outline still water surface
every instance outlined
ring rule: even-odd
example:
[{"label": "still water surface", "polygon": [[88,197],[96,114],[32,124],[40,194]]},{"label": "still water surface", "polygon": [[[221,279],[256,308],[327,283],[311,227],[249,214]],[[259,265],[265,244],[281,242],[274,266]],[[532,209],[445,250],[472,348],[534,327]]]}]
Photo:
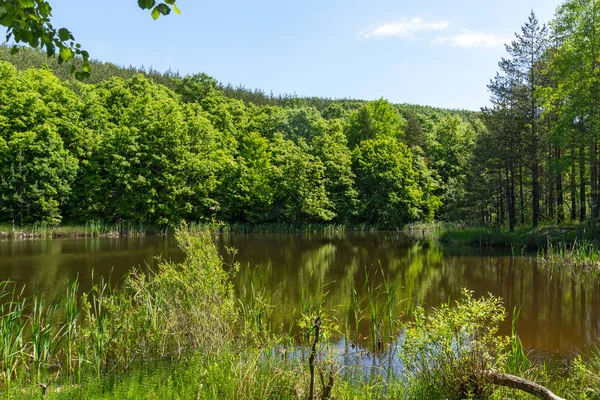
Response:
[{"label": "still water surface", "polygon": [[[339,309],[349,301],[352,288],[356,288],[359,296],[366,296],[365,284],[368,274],[371,287],[376,288],[384,274],[393,285],[397,301],[396,313],[408,310],[411,305],[436,306],[451,299],[458,299],[462,288],[467,288],[479,295],[490,293],[503,299],[507,310],[507,320],[501,331],[510,334],[510,318],[514,307],[521,307],[517,328],[524,345],[541,353],[564,356],[600,344],[600,280],[590,276],[575,275],[568,271],[552,271],[528,257],[514,257],[510,254],[441,247],[426,239],[415,239],[396,233],[347,233],[334,235],[318,234],[240,234],[218,236],[218,245],[226,263],[232,263],[225,247],[235,247],[238,251],[233,261],[239,263],[240,268],[235,278],[236,291],[241,298],[252,286],[257,290],[264,290],[275,306],[274,329],[284,329],[302,308],[302,296],[315,298],[325,289],[327,306]],[[26,285],[30,292],[36,288],[52,296],[66,282],[78,276],[83,290],[90,289],[93,277],[108,276],[116,285],[132,267],[151,268],[156,267],[158,255],[179,262],[183,256],[173,237],[150,236],[138,238],[55,239],[51,240],[0,240],[0,280],[9,278]]]}]

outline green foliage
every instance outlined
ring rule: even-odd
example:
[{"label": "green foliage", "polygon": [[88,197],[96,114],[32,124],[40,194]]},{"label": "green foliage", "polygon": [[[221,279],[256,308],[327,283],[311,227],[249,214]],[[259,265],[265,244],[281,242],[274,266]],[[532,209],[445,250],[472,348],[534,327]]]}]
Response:
[{"label": "green foliage", "polygon": [[434,192],[444,200],[444,205],[441,211],[442,215],[447,216],[459,208],[464,202],[467,172],[471,162],[471,157],[474,145],[475,132],[471,125],[456,116],[443,117],[435,126],[434,131],[435,140],[431,145],[430,151],[432,158],[431,168],[439,178],[439,189]]},{"label": "green foliage", "polygon": [[[6,41],[14,40],[15,44],[24,43],[34,48],[45,50],[46,56],[51,57],[57,55],[58,64],[74,59],[76,56],[81,58],[81,68],[77,72],[77,67],[74,63],[69,70],[71,74],[75,73],[76,78],[81,80],[89,77],[91,68],[89,60],[89,53],[81,49],[81,45],[75,42],[73,34],[65,27],[57,29],[51,24],[52,8],[49,2],[42,0],[1,0],[0,5],[0,25],[7,28]],[[139,8],[151,10],[152,19],[156,20],[160,15],[168,15],[172,9],[179,14],[179,10],[176,5],[174,0],[163,0],[157,5],[155,0],[138,0]],[[15,45],[11,50],[13,54],[19,51],[19,47]]]},{"label": "green foliage", "polygon": [[83,192],[94,193],[97,197],[91,199],[90,209],[96,205],[104,205],[104,209],[97,209],[88,217],[156,223],[160,225],[175,225],[182,219],[201,219],[215,202],[210,197],[219,184],[216,173],[232,161],[226,151],[218,149],[217,132],[198,110],[191,106],[180,105],[173,93],[139,76],[127,82],[115,79],[99,88],[99,96],[110,114],[109,122],[115,127],[102,137],[96,153],[90,160],[92,173],[88,180],[90,187]]},{"label": "green foliage", "polygon": [[182,230],[177,233],[177,239],[186,257],[184,263],[178,264],[162,261],[157,270],[149,276],[141,271],[133,271],[125,280],[119,289],[114,289],[103,279],[95,284],[91,291],[79,297],[77,281],[69,284],[57,299],[51,302],[38,292],[26,297],[11,281],[0,284],[0,339],[2,354],[0,382],[8,386],[13,379],[46,379],[53,368],[79,380],[83,373],[93,373],[98,379],[108,371],[124,371],[134,364],[161,360],[166,357],[177,358],[194,353],[215,355],[230,344],[238,318],[230,279],[231,273],[226,271],[209,234],[193,234]]},{"label": "green foliage", "polygon": [[574,388],[569,390],[573,397],[585,400],[600,399],[600,349],[597,348],[591,352],[591,355],[584,357],[580,355],[575,358],[573,362],[573,371],[571,379],[574,381]]},{"label": "green foliage", "polygon": [[[0,2],[0,24],[7,29],[6,41],[13,39],[16,43],[25,43],[34,48],[39,48],[45,50],[47,56],[51,57],[58,53],[57,59],[59,63],[71,60],[76,56],[81,56],[83,62],[82,70],[76,73],[78,78],[83,78],[89,75],[89,55],[86,50],[81,50],[81,46],[74,43],[74,38],[71,32],[65,28],[56,29],[51,25],[52,9],[48,1],[38,0],[6,0]],[[12,51],[17,53],[18,47],[14,46]],[[76,72],[74,65],[70,73]]]},{"label": "green foliage", "polygon": [[350,148],[353,149],[362,141],[384,136],[398,139],[402,138],[406,122],[397,110],[386,100],[382,99],[365,104],[358,110],[353,112],[348,118],[347,135]]},{"label": "green foliage", "polygon": [[[10,59],[20,70],[0,62],[0,73],[4,84],[0,90],[0,166],[0,195],[1,221],[22,225],[42,224],[46,229],[62,220],[69,222],[101,221],[108,226],[154,226],[160,231],[175,228],[181,220],[207,222],[215,218],[229,223],[278,224],[366,224],[397,228],[408,221],[433,219],[445,202],[460,198],[465,180],[451,175],[462,173],[466,150],[472,134],[465,116],[424,107],[396,107],[384,100],[364,102],[295,99],[284,107],[247,104],[225,95],[231,93],[205,73],[185,77],[95,63],[97,74],[88,79],[93,85],[69,80],[69,73],[56,63],[36,70],[45,60],[31,48],[11,57],[5,47],[0,47],[0,58]],[[405,123],[399,110],[406,113],[413,109],[411,128],[421,138],[403,138]],[[452,189],[440,183],[441,176],[431,167],[442,165]],[[60,81],[48,71],[50,67],[66,81]],[[452,119],[452,129],[441,129]]]},{"label": "green foliage", "polygon": [[227,192],[222,204],[222,210],[228,220],[241,221],[252,223],[259,223],[269,220],[275,194],[272,186],[275,170],[272,164],[272,156],[269,141],[254,131],[244,136],[241,140],[237,165],[232,181],[225,185]]},{"label": "green foliage", "polygon": [[18,74],[11,66],[3,64],[0,72],[8,83],[0,89],[0,96],[3,100],[0,109],[1,116],[0,121],[0,206],[4,219],[16,221],[20,224],[36,222],[43,222],[53,225],[60,223],[61,219],[60,207],[68,200],[78,166],[77,160],[67,148],[71,147],[75,153],[79,150],[78,145],[81,136],[76,126],[69,121],[69,117],[77,118],[78,101],[76,97],[63,88],[59,81],[46,71],[30,71]]},{"label": "green foliage", "polygon": [[416,182],[417,177],[412,167],[412,155],[406,146],[393,137],[383,136],[378,138],[363,141],[355,149],[353,155],[354,172],[357,177],[356,183],[359,194],[360,208],[360,214],[365,221],[387,227],[400,227],[409,222],[418,219],[421,213],[420,207],[422,196],[422,192]]},{"label": "green foliage", "polygon": [[[191,234],[180,230],[176,235],[178,242],[186,257],[183,263],[177,264],[166,261],[161,262],[157,271],[149,277],[141,271],[134,271],[128,277],[117,295],[106,298],[106,321],[114,340],[106,356],[118,365],[125,366],[138,361],[176,356],[196,350],[210,354],[217,353],[231,339],[237,318],[230,276],[223,268],[223,263],[209,234]],[[97,295],[94,299],[102,298]]]},{"label": "green foliage", "polygon": [[465,290],[463,300],[452,307],[447,303],[428,315],[422,308],[417,308],[414,313],[414,319],[406,326],[401,356],[407,371],[411,393],[408,397],[459,399],[470,398],[489,398],[493,392],[493,387],[487,374],[489,370],[502,370],[507,357],[508,338],[498,336],[499,325],[504,319],[505,313],[500,300],[491,296],[486,298],[474,299],[471,292]]},{"label": "green foliage", "polygon": [[271,150],[273,157],[275,193],[274,203],[276,208],[272,212],[281,219],[295,221],[329,221],[336,215],[330,210],[331,205],[327,197],[324,182],[325,169],[320,159],[308,154],[308,145],[300,138],[297,144],[285,138],[280,134],[276,134],[271,143]]},{"label": "green foliage", "polygon": [[343,133],[341,124],[334,121],[329,123],[320,134],[313,137],[311,143],[313,150],[312,152],[320,159],[324,166],[324,185],[327,196],[331,203],[332,211],[336,213],[336,220],[342,222],[349,222],[356,216],[357,200],[357,192],[355,188],[355,176],[352,170],[352,154],[347,145],[347,139]]}]

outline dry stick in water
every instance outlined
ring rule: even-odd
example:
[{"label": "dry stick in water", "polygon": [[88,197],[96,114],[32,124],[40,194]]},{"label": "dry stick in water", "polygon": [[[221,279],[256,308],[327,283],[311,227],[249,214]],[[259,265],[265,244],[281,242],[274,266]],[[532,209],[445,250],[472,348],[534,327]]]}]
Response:
[{"label": "dry stick in water", "polygon": [[314,390],[315,374],[314,376],[316,353],[316,347],[318,343],[319,339],[321,320],[319,316],[314,317],[314,337],[309,358],[310,380],[309,394],[308,399],[313,400],[314,396]]},{"label": "dry stick in water", "polygon": [[564,399],[556,395],[548,389],[536,383],[520,377],[508,374],[496,372],[497,371],[487,371],[487,374],[495,385],[504,386],[523,391],[544,400],[564,400]]}]

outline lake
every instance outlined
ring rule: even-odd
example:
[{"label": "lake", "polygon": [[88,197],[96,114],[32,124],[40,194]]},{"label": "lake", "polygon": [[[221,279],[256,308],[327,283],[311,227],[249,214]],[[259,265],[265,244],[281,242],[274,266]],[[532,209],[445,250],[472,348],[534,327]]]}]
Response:
[{"label": "lake", "polygon": [[[585,274],[575,274],[566,269],[553,271],[529,257],[503,252],[444,247],[425,237],[410,237],[401,233],[371,233],[349,232],[337,234],[230,234],[217,236],[217,243],[226,263],[239,265],[234,281],[238,297],[243,298],[251,293],[264,293],[275,307],[273,314],[273,329],[285,331],[309,299],[317,299],[325,292],[324,305],[336,315],[342,315],[347,307],[353,288],[366,307],[368,293],[384,291],[383,276],[394,294],[394,312],[403,313],[416,305],[433,306],[459,298],[462,288],[473,290],[476,296],[490,294],[503,298],[507,311],[507,318],[501,332],[509,335],[513,307],[521,308],[517,328],[525,347],[541,354],[564,356],[600,343],[600,280]],[[38,290],[52,296],[68,281],[78,277],[83,291],[92,287],[92,278],[107,277],[116,285],[128,271],[137,266],[149,271],[157,266],[157,256],[179,262],[183,256],[173,237],[149,236],[126,238],[11,240],[0,241],[0,279],[11,279],[26,285],[27,291]],[[367,321],[362,320],[359,329],[361,334],[368,335]],[[228,254],[227,248],[237,248],[235,256]]]}]

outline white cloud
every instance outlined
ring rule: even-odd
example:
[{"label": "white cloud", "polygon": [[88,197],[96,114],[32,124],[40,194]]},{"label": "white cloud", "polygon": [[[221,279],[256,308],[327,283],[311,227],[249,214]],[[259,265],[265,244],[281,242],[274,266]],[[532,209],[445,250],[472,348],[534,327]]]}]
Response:
[{"label": "white cloud", "polygon": [[510,42],[511,39],[491,34],[480,32],[463,31],[459,34],[447,37],[439,37],[433,42],[441,44],[449,44],[454,47],[471,48],[490,48],[504,45],[506,43]]},{"label": "white cloud", "polygon": [[416,17],[411,20],[404,19],[397,22],[385,24],[359,33],[363,38],[380,38],[392,36],[406,38],[404,39],[414,40],[417,32],[428,32],[438,30],[443,30],[449,26],[449,22],[439,21],[431,22],[425,21],[418,17]]}]

